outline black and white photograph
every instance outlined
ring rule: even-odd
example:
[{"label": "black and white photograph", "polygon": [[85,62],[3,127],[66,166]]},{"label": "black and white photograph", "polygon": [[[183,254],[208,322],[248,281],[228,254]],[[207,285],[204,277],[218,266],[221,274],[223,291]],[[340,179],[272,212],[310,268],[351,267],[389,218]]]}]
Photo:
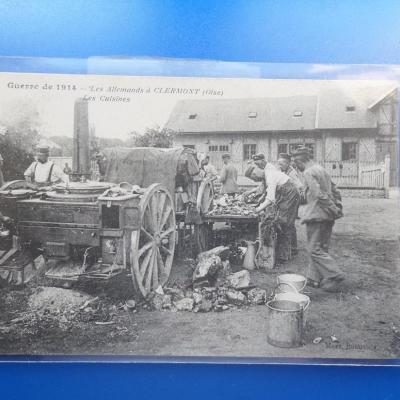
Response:
[{"label": "black and white photograph", "polygon": [[[398,189],[398,80],[379,77],[343,75],[336,79],[269,79],[0,73],[0,355],[106,355],[172,357],[258,358],[262,360],[384,360],[400,358],[399,194]],[[327,70],[330,66],[316,65],[309,68]]]}]

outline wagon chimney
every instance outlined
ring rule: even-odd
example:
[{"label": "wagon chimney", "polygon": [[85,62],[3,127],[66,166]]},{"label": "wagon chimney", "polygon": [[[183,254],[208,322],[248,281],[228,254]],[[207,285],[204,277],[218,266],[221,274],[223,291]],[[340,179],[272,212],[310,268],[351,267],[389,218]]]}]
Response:
[{"label": "wagon chimney", "polygon": [[72,177],[74,181],[84,181],[90,177],[90,159],[89,136],[88,104],[88,101],[81,99],[76,99],[74,107],[74,127],[73,150],[73,159],[72,166],[73,172]]}]

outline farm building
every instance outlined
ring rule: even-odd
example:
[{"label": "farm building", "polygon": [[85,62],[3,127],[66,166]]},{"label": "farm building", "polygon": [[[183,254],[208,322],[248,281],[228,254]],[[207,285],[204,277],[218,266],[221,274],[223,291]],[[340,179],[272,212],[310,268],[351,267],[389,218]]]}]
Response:
[{"label": "farm building", "polygon": [[397,99],[398,91],[396,85],[385,83],[369,87],[360,85],[351,88],[323,83],[309,94],[305,90],[303,95],[289,95],[260,98],[205,100],[184,100],[178,101],[167,122],[165,128],[177,131],[176,144],[194,148],[197,152],[208,153],[213,164],[219,169],[222,164],[221,157],[223,153],[229,152],[233,162],[241,174],[252,155],[259,152],[264,153],[272,162],[276,161],[279,153],[292,151],[301,144],[309,147],[315,160],[323,164],[337,183],[342,186],[367,186],[371,183],[364,179],[372,171],[380,169],[386,164],[388,171],[385,179],[393,186],[397,181]]}]

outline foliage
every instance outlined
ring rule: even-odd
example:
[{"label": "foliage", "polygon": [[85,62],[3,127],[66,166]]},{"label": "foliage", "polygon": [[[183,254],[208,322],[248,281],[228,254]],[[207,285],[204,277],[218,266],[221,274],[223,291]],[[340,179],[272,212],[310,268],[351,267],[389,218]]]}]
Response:
[{"label": "foliage", "polygon": [[9,181],[17,179],[24,179],[24,172],[29,165],[35,160],[32,153],[26,150],[20,145],[15,142],[15,137],[11,137],[7,134],[4,136],[0,136],[0,153],[3,157],[4,161],[2,169],[5,181]]},{"label": "foliage", "polygon": [[0,125],[1,129],[0,142],[0,152],[4,160],[2,169],[5,180],[23,179],[23,174],[25,170],[34,159],[32,152],[34,146],[37,142],[39,136],[38,131],[41,125],[40,116],[35,103],[26,99],[19,99],[9,103],[1,109],[0,116]]},{"label": "foliage", "polygon": [[143,134],[140,134],[136,132],[132,132],[129,134],[130,138],[128,143],[136,147],[152,147],[167,148],[172,147],[175,134],[174,130],[165,129],[161,129],[158,127],[154,128],[147,128]]}]

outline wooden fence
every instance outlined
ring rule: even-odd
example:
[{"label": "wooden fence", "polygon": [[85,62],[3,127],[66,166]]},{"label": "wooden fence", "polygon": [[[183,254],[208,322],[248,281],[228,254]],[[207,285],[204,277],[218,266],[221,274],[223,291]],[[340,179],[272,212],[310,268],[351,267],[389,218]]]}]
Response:
[{"label": "wooden fence", "polygon": [[391,156],[387,155],[384,161],[380,163],[374,165],[368,166],[361,166],[359,176],[359,186],[364,187],[380,189],[389,189],[390,181],[390,157]]}]

